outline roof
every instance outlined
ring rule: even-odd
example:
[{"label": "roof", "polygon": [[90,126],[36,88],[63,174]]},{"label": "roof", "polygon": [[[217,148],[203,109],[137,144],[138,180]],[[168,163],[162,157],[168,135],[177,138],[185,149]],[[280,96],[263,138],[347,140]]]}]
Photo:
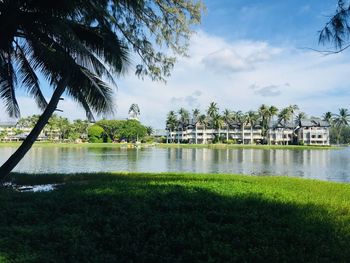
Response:
[{"label": "roof", "polygon": [[284,123],[285,122],[271,121],[270,120],[269,127],[274,129],[279,128],[283,128],[292,129],[296,128],[296,126],[293,122],[289,122],[291,121]]},{"label": "roof", "polygon": [[312,119],[304,119],[300,121],[300,127],[330,127],[330,126],[329,122],[322,120],[318,118],[314,118]]}]

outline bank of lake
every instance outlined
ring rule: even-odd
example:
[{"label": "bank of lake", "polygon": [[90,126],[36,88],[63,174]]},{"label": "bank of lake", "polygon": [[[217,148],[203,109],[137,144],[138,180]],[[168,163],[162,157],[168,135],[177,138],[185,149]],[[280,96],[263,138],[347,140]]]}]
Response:
[{"label": "bank of lake", "polygon": [[151,262],[312,262],[347,262],[350,257],[348,246],[350,239],[350,184],[345,184],[284,177],[263,177],[238,175],[169,173],[156,174],[152,173],[97,173],[89,174],[12,174],[12,182],[22,185],[54,183],[63,184],[52,192],[18,192],[9,188],[0,190],[0,205],[2,209],[0,216],[0,262],[65,262],[73,260],[76,262],[113,262],[117,259],[122,262],[136,261]]}]

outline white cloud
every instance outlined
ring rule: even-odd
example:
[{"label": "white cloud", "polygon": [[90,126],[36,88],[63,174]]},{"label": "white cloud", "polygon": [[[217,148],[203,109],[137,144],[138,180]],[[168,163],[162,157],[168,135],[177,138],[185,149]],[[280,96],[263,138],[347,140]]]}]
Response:
[{"label": "white cloud", "polygon": [[[141,111],[141,121],[156,128],[163,128],[166,115],[169,110],[177,110],[181,107],[185,107],[190,110],[197,106],[204,112],[211,101],[216,101],[221,109],[227,108],[245,111],[256,108],[263,103],[281,107],[291,104],[298,104],[301,109],[310,115],[320,115],[327,110],[336,112],[339,107],[349,107],[350,94],[337,93],[347,88],[350,63],[349,55],[341,54],[326,57],[314,52],[306,50],[299,50],[290,46],[273,46],[266,42],[257,42],[246,40],[241,40],[234,42],[229,42],[222,38],[200,32],[192,38],[189,58],[181,58],[176,65],[172,75],[169,79],[167,85],[151,81],[147,79],[143,81],[132,75],[132,69],[129,75],[119,81],[119,89],[116,95],[117,113],[115,118],[127,118],[130,104],[137,103]],[[63,115],[72,119],[85,117],[82,109],[67,98],[59,107],[64,110]],[[19,98],[23,115],[31,114],[36,109],[29,99]],[[250,88],[254,84],[254,89]]]}]

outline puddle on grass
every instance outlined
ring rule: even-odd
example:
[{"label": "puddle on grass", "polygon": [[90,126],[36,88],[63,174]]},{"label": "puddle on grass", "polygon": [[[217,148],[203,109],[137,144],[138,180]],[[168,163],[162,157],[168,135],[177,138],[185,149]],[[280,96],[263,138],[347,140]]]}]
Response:
[{"label": "puddle on grass", "polygon": [[2,187],[9,188],[11,188],[19,192],[49,192],[57,189],[58,187],[63,185],[63,183],[51,184],[47,184],[29,185],[18,185],[14,183],[10,182],[4,182],[2,185]]},{"label": "puddle on grass", "polygon": [[55,190],[60,184],[43,184],[41,185],[27,185],[29,186],[23,185],[20,186],[16,185],[12,185],[12,187],[16,190],[20,192],[47,192]]}]

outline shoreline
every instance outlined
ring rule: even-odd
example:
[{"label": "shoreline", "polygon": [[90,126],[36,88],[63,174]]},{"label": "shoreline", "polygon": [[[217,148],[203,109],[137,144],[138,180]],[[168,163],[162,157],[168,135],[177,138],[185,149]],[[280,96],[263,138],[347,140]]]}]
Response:
[{"label": "shoreline", "polygon": [[106,262],[106,258],[112,262],[116,258],[126,262],[139,258],[152,262],[165,262],[180,257],[187,262],[207,262],[214,258],[219,262],[240,261],[302,262],[318,262],[326,259],[331,262],[346,262],[350,255],[348,247],[350,240],[350,185],[346,184],[286,177],[266,177],[218,174],[144,173],[97,173],[95,174],[46,174],[39,175],[11,174],[27,183],[34,179],[43,183],[60,179],[64,184],[55,190],[47,192],[20,192],[9,189],[0,189],[0,205],[2,209],[0,220],[3,235],[0,239],[2,253],[0,257],[3,261],[22,261],[29,258],[31,262],[55,261],[58,257],[63,261],[68,261],[73,258],[80,262],[93,258],[95,262]]},{"label": "shoreline", "polygon": [[[341,149],[345,146],[341,146],[304,145],[256,145],[244,144],[246,145],[238,144],[193,144],[153,143],[143,143],[139,144],[131,143],[68,143],[62,142],[64,143],[56,142],[58,143],[50,142],[35,142],[33,147],[76,147],[99,148],[107,147],[116,148],[132,148],[139,147],[143,148],[148,147],[171,148],[196,148],[219,149],[245,149],[278,150],[334,150]],[[18,142],[0,142],[0,147],[17,147],[22,143]]]}]

